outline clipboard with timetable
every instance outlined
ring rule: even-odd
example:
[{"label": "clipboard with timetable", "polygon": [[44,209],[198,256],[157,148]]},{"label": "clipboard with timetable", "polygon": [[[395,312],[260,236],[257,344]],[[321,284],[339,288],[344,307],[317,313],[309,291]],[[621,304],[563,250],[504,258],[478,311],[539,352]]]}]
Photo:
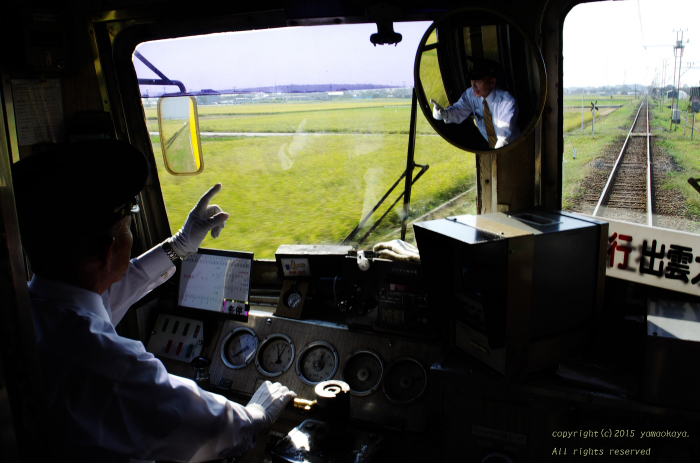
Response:
[{"label": "clipboard with timetable", "polygon": [[227,314],[247,319],[250,303],[250,285],[254,253],[249,252],[227,251],[200,248],[198,252],[187,256],[181,263],[178,294],[178,306]]}]

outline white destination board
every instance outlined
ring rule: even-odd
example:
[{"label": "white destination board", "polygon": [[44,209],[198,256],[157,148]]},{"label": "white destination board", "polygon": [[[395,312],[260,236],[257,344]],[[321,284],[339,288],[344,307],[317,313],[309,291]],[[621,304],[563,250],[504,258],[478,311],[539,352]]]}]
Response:
[{"label": "white destination board", "polygon": [[601,218],[609,223],[609,234],[607,242],[607,276],[618,278],[690,294],[700,295],[700,236],[690,233]]}]

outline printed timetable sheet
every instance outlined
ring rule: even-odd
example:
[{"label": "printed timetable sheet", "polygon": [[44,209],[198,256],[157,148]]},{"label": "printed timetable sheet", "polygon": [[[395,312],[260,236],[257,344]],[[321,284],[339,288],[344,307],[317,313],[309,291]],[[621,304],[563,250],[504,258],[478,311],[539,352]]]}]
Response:
[{"label": "printed timetable sheet", "polygon": [[178,305],[193,308],[237,315],[246,315],[249,307],[250,283],[253,258],[253,253],[224,251],[201,249],[198,253],[189,255],[182,262],[179,286]]},{"label": "printed timetable sheet", "polygon": [[63,113],[60,78],[52,78],[41,81],[29,79],[15,79],[11,81],[18,135],[18,141],[21,146],[43,143],[57,143],[65,140],[65,123]]}]

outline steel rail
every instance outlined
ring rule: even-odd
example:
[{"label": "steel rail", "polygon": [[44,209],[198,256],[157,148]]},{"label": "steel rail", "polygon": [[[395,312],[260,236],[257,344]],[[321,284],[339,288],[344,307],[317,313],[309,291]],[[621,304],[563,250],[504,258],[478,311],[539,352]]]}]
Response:
[{"label": "steel rail", "polygon": [[640,105],[640,106],[634,121],[628,134],[618,157],[615,163],[608,179],[601,195],[599,199],[592,215],[596,216],[602,203],[607,195],[612,181],[615,177],[618,168],[621,163],[622,158],[627,147],[638,118],[642,108],[643,102]]},{"label": "steel rail", "polygon": [[648,104],[648,97],[646,97],[646,135],[647,157],[647,225],[653,226],[652,196],[651,194],[652,190],[652,169],[650,147],[650,137],[651,139],[650,126]]}]

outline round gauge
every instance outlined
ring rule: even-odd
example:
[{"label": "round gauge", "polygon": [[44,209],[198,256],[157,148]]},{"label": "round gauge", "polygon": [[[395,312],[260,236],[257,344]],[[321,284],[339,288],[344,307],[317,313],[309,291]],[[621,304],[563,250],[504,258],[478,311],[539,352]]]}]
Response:
[{"label": "round gauge", "polygon": [[238,327],[232,331],[224,338],[221,349],[222,360],[226,366],[232,369],[239,369],[244,367],[251,363],[255,356],[258,346],[258,336],[252,329],[245,327]]},{"label": "round gauge", "polygon": [[288,307],[293,309],[298,307],[301,303],[302,301],[302,297],[301,293],[297,292],[290,292],[286,297],[286,304]]},{"label": "round gauge", "polygon": [[314,385],[332,378],[335,374],[338,368],[338,355],[336,350],[330,343],[322,341],[317,341],[309,344],[303,349],[297,359],[296,365],[297,373],[303,382],[310,385]]},{"label": "round gauge", "polygon": [[295,348],[293,342],[287,335],[280,333],[268,335],[261,343],[255,361],[256,366],[261,373],[268,376],[277,376],[287,371],[292,364],[295,356]]},{"label": "round gauge", "polygon": [[370,394],[378,388],[381,383],[384,371],[383,363],[378,354],[373,351],[366,349],[362,349],[351,353],[345,361],[345,365],[341,373],[341,379],[349,384],[352,394],[362,396]]},{"label": "round gauge", "polygon": [[413,358],[403,358],[397,360],[390,365],[387,369],[386,375],[382,384],[383,391],[389,400],[397,404],[408,404],[414,402],[422,396],[427,387],[427,373],[421,364]]}]

